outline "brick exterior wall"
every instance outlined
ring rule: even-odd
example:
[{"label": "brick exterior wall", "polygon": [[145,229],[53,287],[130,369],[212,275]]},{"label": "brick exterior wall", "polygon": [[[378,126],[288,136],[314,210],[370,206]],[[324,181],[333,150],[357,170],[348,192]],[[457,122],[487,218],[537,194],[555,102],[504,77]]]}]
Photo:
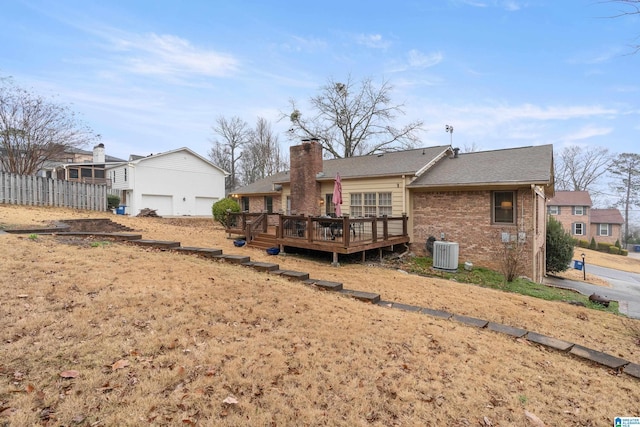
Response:
[{"label": "brick exterior wall", "polygon": [[[550,215],[559,222],[560,222],[565,230],[570,233],[572,237],[578,240],[584,240],[588,242],[591,240],[592,235],[590,221],[590,207],[584,207],[584,215],[573,215],[573,206],[560,206],[560,213],[556,215]],[[584,223],[583,235],[573,235],[573,228],[572,224],[577,222]]]},{"label": "brick exterior wall", "polygon": [[[265,196],[264,195],[260,196],[249,196],[249,213],[260,213],[264,212],[268,209],[265,204]],[[281,195],[271,195],[272,199],[273,213],[283,213],[281,210]],[[278,225],[279,221],[277,216],[270,215],[268,218],[268,225],[273,226]]]},{"label": "brick exterior wall", "polygon": [[[538,263],[545,255],[540,256],[540,247],[533,249],[534,243],[534,233],[546,232],[540,229],[540,217],[534,225],[532,191],[529,187],[517,190],[516,209],[517,225],[499,224],[492,224],[492,190],[477,191],[417,192],[412,195],[413,211],[413,240],[410,250],[419,255],[427,254],[425,245],[428,238],[433,236],[440,241],[441,233],[445,233],[445,240],[459,243],[459,263],[470,261],[476,266],[482,266],[500,271],[504,252],[504,244],[502,240],[502,233],[509,233],[513,236],[517,236],[519,231],[523,231],[527,234],[523,246],[523,274],[535,281],[541,280],[541,272],[544,273],[544,263],[533,271],[533,257]],[[538,215],[544,219],[545,208],[543,206]]]},{"label": "brick exterior wall", "polygon": [[290,147],[290,178],[291,200],[291,214],[301,214],[309,216],[317,216],[321,214],[321,207],[319,201],[321,198],[321,185],[316,179],[317,174],[323,170],[322,146],[317,140],[306,140],[300,145]]},{"label": "brick exterior wall", "polygon": [[609,224],[611,231],[611,236],[606,236],[598,235],[600,224],[591,224],[590,227],[591,236],[593,236],[598,243],[604,243],[615,244],[616,240],[622,243],[622,229],[621,225],[617,224]]}]

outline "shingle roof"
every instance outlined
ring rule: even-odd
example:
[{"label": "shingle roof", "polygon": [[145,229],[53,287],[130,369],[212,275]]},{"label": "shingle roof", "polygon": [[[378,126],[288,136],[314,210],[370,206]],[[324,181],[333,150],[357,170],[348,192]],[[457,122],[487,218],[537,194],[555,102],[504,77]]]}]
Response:
[{"label": "shingle roof", "polygon": [[618,209],[591,209],[591,216],[590,220],[592,224],[623,224],[624,222],[622,215]]},{"label": "shingle roof", "polygon": [[270,194],[279,193],[279,191],[273,186],[285,182],[289,182],[290,179],[289,174],[289,170],[285,172],[280,172],[255,182],[246,186],[239,188],[231,193],[246,194]]},{"label": "shingle roof", "polygon": [[590,197],[589,192],[585,191],[556,191],[555,195],[547,202],[548,206],[592,206],[592,201]]},{"label": "shingle roof", "polygon": [[[364,156],[324,160],[322,175],[317,177],[318,181],[333,180],[338,172],[342,179],[367,178],[400,175],[414,175],[430,164],[435,163],[407,187],[414,188],[439,186],[480,185],[519,183],[548,185],[553,183],[552,165],[553,153],[552,145],[529,147],[459,154],[457,158],[452,158],[450,146],[446,145]],[[238,189],[233,193],[244,194],[262,194],[275,193],[274,184],[284,184],[290,181],[289,172],[282,172]]]},{"label": "shingle roof", "polygon": [[365,177],[377,177],[395,175],[404,175],[414,174],[433,160],[444,154],[449,150],[449,146],[447,145],[401,151],[337,159],[325,160],[323,163],[323,172],[325,178],[334,180],[336,173],[340,173],[342,179]]},{"label": "shingle roof", "polygon": [[[413,175],[426,165],[449,152],[450,147],[446,145],[379,154],[338,159],[323,160],[323,174],[317,177],[317,181],[334,180],[337,173],[340,173],[342,179],[350,179],[364,177],[377,177],[397,175]],[[244,194],[256,194],[277,193],[273,188],[273,184],[281,184],[290,182],[289,172],[281,172],[238,189],[233,193]]]},{"label": "shingle roof", "polygon": [[457,158],[449,157],[443,159],[427,172],[410,184],[408,188],[419,188],[457,186],[473,186],[499,184],[528,184],[551,185],[553,181],[553,145],[542,145],[480,152],[460,153]]}]

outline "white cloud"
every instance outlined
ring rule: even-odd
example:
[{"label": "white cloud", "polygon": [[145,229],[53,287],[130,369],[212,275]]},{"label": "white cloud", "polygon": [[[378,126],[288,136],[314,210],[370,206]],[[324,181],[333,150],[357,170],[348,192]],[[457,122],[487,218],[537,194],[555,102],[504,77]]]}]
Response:
[{"label": "white cloud", "polygon": [[388,66],[388,71],[393,73],[406,71],[412,69],[423,69],[435,66],[444,60],[441,52],[435,52],[430,54],[426,54],[412,48],[406,55],[404,59],[391,62]]},{"label": "white cloud", "polygon": [[391,42],[384,39],[382,35],[378,34],[360,34],[356,36],[356,42],[359,44],[364,45],[370,48],[380,49],[384,49],[388,48],[391,44]]},{"label": "white cloud", "polygon": [[327,44],[324,40],[315,38],[307,38],[299,36],[291,36],[291,42],[284,43],[279,46],[283,50],[291,52],[315,52],[324,50],[327,48]]},{"label": "white cloud", "polygon": [[124,68],[133,73],[149,75],[174,76],[181,79],[188,75],[196,75],[212,77],[221,77],[229,75],[237,70],[239,62],[234,56],[214,51],[195,47],[188,40],[172,35],[159,35],[152,33],[144,35],[125,35],[113,40],[113,46],[120,55],[126,55],[122,59]]},{"label": "white cloud", "polygon": [[613,132],[613,128],[605,127],[585,126],[577,131],[567,135],[561,138],[562,141],[567,142],[572,142],[579,141],[587,139],[598,136],[602,136],[607,135]]},{"label": "white cloud", "polygon": [[413,49],[408,52],[408,63],[410,67],[415,68],[427,68],[436,65],[442,61],[443,55],[439,52],[432,53],[427,55],[417,50]]}]

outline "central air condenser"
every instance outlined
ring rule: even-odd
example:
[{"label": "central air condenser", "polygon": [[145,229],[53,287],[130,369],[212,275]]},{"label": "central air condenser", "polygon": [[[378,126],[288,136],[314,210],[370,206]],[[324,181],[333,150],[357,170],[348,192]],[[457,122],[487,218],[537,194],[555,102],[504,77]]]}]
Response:
[{"label": "central air condenser", "polygon": [[448,271],[457,271],[458,265],[459,244],[454,242],[439,241],[435,241],[433,249],[433,268]]}]

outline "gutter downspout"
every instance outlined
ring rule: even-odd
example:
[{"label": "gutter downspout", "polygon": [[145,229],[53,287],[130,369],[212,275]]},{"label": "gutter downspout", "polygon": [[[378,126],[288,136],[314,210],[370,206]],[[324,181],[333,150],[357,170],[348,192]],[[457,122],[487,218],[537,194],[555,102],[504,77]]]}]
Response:
[{"label": "gutter downspout", "polygon": [[532,267],[534,275],[534,281],[537,282],[540,278],[536,277],[537,275],[537,251],[538,245],[537,224],[538,218],[537,201],[537,197],[534,184],[531,184],[532,199],[533,217],[533,238],[532,247],[533,251],[532,262]]}]

